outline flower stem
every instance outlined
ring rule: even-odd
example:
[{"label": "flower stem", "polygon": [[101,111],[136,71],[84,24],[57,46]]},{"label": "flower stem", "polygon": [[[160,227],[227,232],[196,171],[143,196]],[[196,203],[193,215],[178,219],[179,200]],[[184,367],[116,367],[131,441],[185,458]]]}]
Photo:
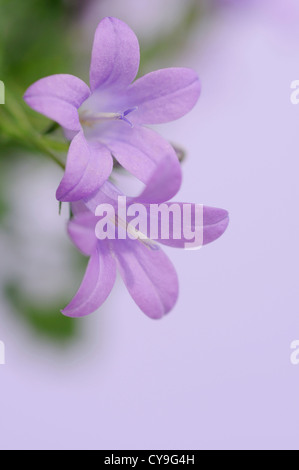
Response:
[{"label": "flower stem", "polygon": [[65,165],[53,151],[52,151],[44,140],[42,136],[35,134],[37,135],[33,136],[29,139],[31,144],[35,147],[35,149],[48,156],[49,157],[64,170],[65,170]]},{"label": "flower stem", "polygon": [[24,104],[23,101],[17,99],[13,93],[6,88],[6,104],[0,106],[0,136],[7,142],[17,143],[19,146],[28,148],[33,151],[37,151],[48,156],[63,169],[65,169],[65,165],[56,153],[66,153],[68,150],[68,143],[53,138],[47,135],[58,127],[53,123],[44,135],[41,134],[36,131],[31,123]]}]

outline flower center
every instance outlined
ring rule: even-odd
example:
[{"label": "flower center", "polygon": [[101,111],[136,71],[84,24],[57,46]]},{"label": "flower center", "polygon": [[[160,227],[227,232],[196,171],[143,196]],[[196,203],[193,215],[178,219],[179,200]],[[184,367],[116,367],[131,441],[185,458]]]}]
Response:
[{"label": "flower center", "polygon": [[86,110],[80,112],[80,121],[82,126],[93,127],[97,124],[109,121],[123,121],[130,125],[132,129],[134,126],[131,121],[127,117],[127,116],[138,109],[138,107],[133,107],[135,108],[130,108],[122,113],[123,112],[111,113],[106,112],[100,113],[96,113]]}]

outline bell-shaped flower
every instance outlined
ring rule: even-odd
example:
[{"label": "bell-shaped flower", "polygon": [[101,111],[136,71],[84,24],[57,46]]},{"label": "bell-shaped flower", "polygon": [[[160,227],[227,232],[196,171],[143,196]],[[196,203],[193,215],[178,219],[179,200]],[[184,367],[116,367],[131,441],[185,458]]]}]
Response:
[{"label": "bell-shaped flower", "polygon": [[[196,72],[187,68],[171,68],[155,71],[133,82],[138,72],[140,59],[139,43],[133,31],[123,22],[115,18],[107,17],[101,21],[95,33],[90,70],[90,88],[80,79],[71,75],[55,75],[44,78],[33,84],[26,92],[24,98],[28,105],[35,110],[60,124],[64,129],[66,134],[72,141],[69,150],[65,173],[57,192],[57,199],[61,201],[77,201],[88,197],[97,191],[110,176],[113,166],[113,156],[125,168],[146,185],[156,167],[163,158],[167,157],[171,165],[179,166],[175,152],[171,145],[154,131],[144,126],[169,122],[182,117],[192,109],[198,100],[200,92],[200,85]],[[177,180],[178,185],[173,196],[179,188],[181,181]]]},{"label": "bell-shaped flower", "polygon": [[[178,280],[176,272],[172,264],[159,245],[161,243],[170,246],[184,248],[189,241],[183,230],[179,238],[175,232],[178,226],[171,226],[167,240],[157,231],[154,241],[149,238],[149,231],[131,238],[127,236],[123,238],[124,232],[129,232],[130,223],[124,221],[123,212],[130,213],[130,208],[134,214],[136,205],[144,207],[147,228],[152,219],[151,207],[164,203],[168,206],[175,204],[178,208],[183,208],[184,204],[167,202],[173,193],[178,175],[174,168],[169,179],[169,161],[167,157],[159,166],[140,196],[136,198],[124,198],[127,202],[120,208],[119,201],[122,194],[112,183],[106,182],[95,196],[86,203],[78,202],[72,204],[74,216],[69,222],[68,231],[73,242],[81,252],[90,258],[86,273],[78,292],[72,301],[62,312],[66,315],[72,317],[80,317],[90,314],[98,309],[109,295],[115,282],[117,270],[118,270],[131,296],[142,311],[151,318],[159,319],[169,312],[175,305],[178,295]],[[202,238],[199,244],[204,245],[212,242],[221,236],[227,228],[229,220],[227,211],[211,207],[201,206],[202,220],[198,223]],[[97,216],[99,207],[112,208],[114,213],[110,219],[110,228],[112,233],[116,226],[124,228],[120,237],[100,239],[97,233],[97,225],[101,219]],[[195,232],[196,219],[194,215],[197,205],[188,204],[193,214],[190,218],[190,227],[186,227],[188,232]]]}]

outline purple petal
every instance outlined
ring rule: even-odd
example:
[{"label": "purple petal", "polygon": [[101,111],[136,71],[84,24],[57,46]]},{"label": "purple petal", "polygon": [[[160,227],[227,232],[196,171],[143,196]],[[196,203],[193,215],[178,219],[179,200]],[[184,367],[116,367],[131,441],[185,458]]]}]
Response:
[{"label": "purple petal", "polygon": [[169,312],[174,306],[178,297],[178,280],[176,272],[172,264],[162,250],[153,250],[139,241],[128,240],[124,241],[119,240],[114,243],[114,248],[117,259],[119,271],[129,292],[133,299],[142,311],[148,316],[153,319],[159,319]]},{"label": "purple petal", "polygon": [[98,309],[108,297],[114,285],[116,276],[116,263],[110,253],[108,244],[104,243],[100,245],[98,244],[96,249],[91,257],[82,283],[75,297],[70,303],[62,312],[65,315],[71,317],[82,317],[92,313]]},{"label": "purple petal", "polygon": [[[181,184],[182,178],[182,173],[180,164],[175,153],[171,151],[161,162],[156,168],[149,179],[148,183],[139,197],[127,197],[127,205],[138,203],[146,205],[149,204],[159,204],[169,200],[176,195]],[[118,201],[118,197],[124,195],[114,184],[107,180],[101,187],[86,203],[88,209],[94,213],[98,205],[108,203],[117,207]]]},{"label": "purple petal", "polygon": [[72,212],[75,216],[84,213],[88,213],[90,212],[88,208],[84,202],[84,201],[81,200],[81,201],[72,202],[71,204],[71,208]]},{"label": "purple petal", "polygon": [[[86,207],[86,211],[77,213],[74,219],[70,220],[68,224],[68,233],[72,241],[75,245],[83,254],[87,256],[91,256],[94,252],[96,248],[98,241],[95,235],[95,228],[97,220],[92,213]],[[76,206],[79,203],[75,203]]]},{"label": "purple petal", "polygon": [[216,240],[221,237],[226,230],[229,224],[229,214],[226,210],[210,207],[205,206],[203,212],[204,227],[203,238],[203,245],[208,244]]},{"label": "purple petal", "polygon": [[56,197],[60,201],[68,202],[81,200],[90,196],[109,178],[113,167],[113,161],[110,153],[108,149],[98,142],[88,143],[85,138],[83,132],[79,132],[71,143],[68,155],[66,170],[63,178],[57,191]]},{"label": "purple petal", "polygon": [[81,127],[78,114],[78,109],[82,104],[90,95],[89,87],[77,77],[70,75],[54,75],[42,79],[30,86],[24,95],[24,99],[31,108],[40,113],[55,121],[68,130],[75,131],[79,131]]},{"label": "purple petal", "polygon": [[118,197],[124,195],[112,182],[108,180],[102,185],[98,191],[85,201],[86,207],[94,214],[98,206],[102,204],[109,204],[115,207],[115,210],[117,210],[118,201]]},{"label": "purple petal", "polygon": [[[206,245],[214,241],[224,234],[229,224],[229,215],[227,210],[204,206],[203,209],[203,230],[201,226],[200,228],[203,232],[203,245]],[[174,236],[173,225],[170,225],[170,235],[169,240],[160,238],[160,235],[157,239],[161,244],[177,248],[185,248],[185,245],[190,243],[190,240],[184,237],[183,224],[183,220],[180,229],[183,236],[179,239],[175,239]],[[192,216],[191,223],[187,228],[195,232],[195,220],[194,216],[195,208],[195,204],[191,204],[192,208],[191,212]],[[166,205],[170,206],[173,204],[180,205],[182,214],[184,203],[171,202]],[[148,228],[150,221],[149,209],[148,212]],[[159,216],[159,223],[161,226],[161,216]]]},{"label": "purple petal", "polygon": [[115,18],[107,17],[100,22],[95,34],[90,71],[90,82],[92,91],[102,87],[106,87],[115,86],[120,88],[128,86],[135,78],[139,69],[140,53],[138,40],[133,31],[123,22]]},{"label": "purple petal", "polygon": [[200,95],[200,83],[197,75],[192,69],[180,68],[170,68],[153,72],[139,79],[129,87],[125,99],[124,107],[139,107],[131,116],[131,122],[134,124],[156,124],[169,122],[177,119],[183,116],[191,110],[197,102]]},{"label": "purple petal", "polygon": [[164,190],[162,187],[161,198],[165,197],[166,191],[173,195],[177,193],[181,184],[181,169],[175,152],[171,145],[157,133],[150,129],[138,126],[132,129],[128,126],[121,123],[115,123],[112,130],[109,134],[105,136],[105,143],[120,164],[141,181],[147,185],[152,180],[153,176],[159,166],[166,157],[168,164],[169,176],[174,178],[169,187],[165,192],[162,196]]},{"label": "purple petal", "polygon": [[147,204],[158,204],[169,200],[177,194],[182,182],[182,174],[181,167],[175,152],[170,152],[161,162],[156,168],[144,190],[138,198],[135,198],[133,202]]}]

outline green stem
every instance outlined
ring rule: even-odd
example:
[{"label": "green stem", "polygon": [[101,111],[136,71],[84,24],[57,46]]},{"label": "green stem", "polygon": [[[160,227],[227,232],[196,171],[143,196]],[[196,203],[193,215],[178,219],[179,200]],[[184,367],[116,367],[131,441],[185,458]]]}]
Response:
[{"label": "green stem", "polygon": [[[21,100],[20,102],[16,99],[11,91],[6,88],[6,104],[0,106],[0,132],[6,141],[17,142],[20,146],[29,148],[42,153],[49,157],[63,169],[65,169],[65,165],[56,154],[56,152],[65,153],[68,149],[68,143],[50,138],[48,135],[44,135],[38,134],[31,124],[26,111],[25,105]],[[53,123],[46,133],[48,134],[50,129],[54,129],[54,125]]]},{"label": "green stem", "polygon": [[52,122],[48,128],[44,133],[44,135],[46,135],[50,134],[54,132],[60,128],[59,124],[55,122],[53,122],[53,124]]},{"label": "green stem", "polygon": [[30,142],[35,148],[43,153],[49,157],[56,163],[64,170],[65,170],[65,165],[59,158],[45,143],[42,136],[38,135],[33,136],[30,138]]}]

